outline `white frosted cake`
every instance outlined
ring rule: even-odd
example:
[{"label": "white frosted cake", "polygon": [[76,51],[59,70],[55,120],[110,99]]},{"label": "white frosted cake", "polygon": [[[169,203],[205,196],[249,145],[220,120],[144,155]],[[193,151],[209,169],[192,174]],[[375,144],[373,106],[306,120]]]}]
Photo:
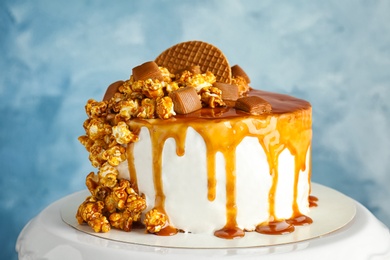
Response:
[{"label": "white frosted cake", "polygon": [[106,232],[113,228],[129,231],[133,228],[145,227],[146,233],[161,235],[173,235],[179,232],[214,234],[219,237],[228,239],[244,236],[245,232],[254,231],[267,234],[281,234],[293,232],[294,226],[310,224],[312,220],[306,216],[310,210],[311,170],[311,106],[309,102],[289,96],[252,89],[249,78],[238,65],[231,67],[219,49],[205,42],[191,41],[176,45],[165,51],[153,61],[135,67],[129,80],[115,82],[109,86],[102,101],[89,100],[86,106],[88,118],[83,125],[87,133],[79,139],[89,152],[92,165],[98,168],[97,174],[89,173],[85,183],[92,194],[80,206],[76,215],[80,224],[87,223],[97,232]]}]

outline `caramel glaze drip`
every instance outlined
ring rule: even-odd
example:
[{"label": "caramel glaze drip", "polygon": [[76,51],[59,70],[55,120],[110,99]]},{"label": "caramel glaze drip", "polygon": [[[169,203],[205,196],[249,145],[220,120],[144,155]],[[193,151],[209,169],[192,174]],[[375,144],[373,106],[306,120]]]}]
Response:
[{"label": "caramel glaze drip", "polygon": [[318,206],[317,201],[318,203],[318,198],[314,196],[310,195],[309,198],[309,206],[312,207],[316,207]]},{"label": "caramel glaze drip", "polygon": [[[237,214],[236,201],[236,165],[235,154],[236,148],[246,136],[257,137],[267,156],[272,183],[269,193],[269,221],[259,224],[255,231],[268,234],[280,234],[289,233],[294,230],[294,225],[302,225],[310,223],[310,218],[301,214],[299,210],[297,201],[299,172],[306,170],[306,155],[311,143],[312,132],[311,127],[311,106],[309,102],[286,95],[251,89],[248,94],[260,96],[268,101],[272,107],[272,113],[264,115],[252,115],[229,107],[219,108],[204,108],[186,115],[178,115],[173,118],[165,120],[155,119],[135,119],[130,121],[130,126],[133,131],[139,131],[143,127],[147,127],[151,137],[153,157],[153,175],[156,194],[155,199],[155,208],[169,216],[165,211],[165,198],[162,179],[162,154],[165,141],[169,138],[173,138],[176,142],[176,152],[178,156],[184,155],[186,134],[188,127],[192,127],[205,141],[207,152],[208,196],[209,201],[214,201],[216,194],[215,159],[217,152],[221,153],[225,158],[226,186],[226,223],[223,228],[215,232],[216,236],[228,239],[244,236],[244,231],[239,228],[236,221]],[[277,219],[275,211],[275,196],[278,180],[278,157],[284,149],[288,149],[295,159],[294,198],[292,207],[293,213],[289,221]],[[134,163],[133,145],[128,145],[128,161],[131,180],[136,182],[136,171]],[[159,235],[172,235],[178,231],[169,224]],[[212,123],[212,127],[206,126]]]}]

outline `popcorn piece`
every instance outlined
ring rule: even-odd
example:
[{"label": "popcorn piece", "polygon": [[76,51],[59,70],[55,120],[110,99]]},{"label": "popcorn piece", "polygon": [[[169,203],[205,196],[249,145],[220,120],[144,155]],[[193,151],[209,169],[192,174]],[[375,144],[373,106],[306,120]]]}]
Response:
[{"label": "popcorn piece", "polygon": [[100,168],[98,172],[99,185],[110,188],[114,188],[115,187],[117,183],[117,179],[119,174],[119,171],[114,167],[108,163],[104,163]]},{"label": "popcorn piece", "polygon": [[103,118],[90,118],[85,121],[84,126],[85,129],[87,134],[90,139],[95,140],[103,138],[106,134],[111,134],[111,127],[108,123],[107,124]]},{"label": "popcorn piece", "polygon": [[163,77],[163,82],[165,82],[170,83],[175,76],[174,74],[170,73],[168,69],[164,67],[158,67]]},{"label": "popcorn piece", "polygon": [[221,106],[225,106],[225,104],[223,100],[222,99],[222,91],[218,88],[210,86],[209,87],[205,87],[201,89],[199,93],[201,97],[201,100],[205,106],[207,106],[211,108],[213,108]]},{"label": "popcorn piece", "polygon": [[85,147],[88,152],[90,152],[91,148],[94,143],[95,142],[86,135],[83,135],[78,138],[79,142]]},{"label": "popcorn piece", "polygon": [[95,175],[92,171],[86,178],[86,185],[88,189],[93,197],[99,200],[103,200],[110,192],[110,189],[99,184],[100,181],[97,175]]},{"label": "popcorn piece", "polygon": [[177,82],[176,81],[166,84],[165,89],[165,90],[169,96],[169,92],[170,93],[174,91],[179,89],[179,86]]},{"label": "popcorn piece", "polygon": [[180,78],[177,79],[178,83],[188,87],[188,86],[193,87],[199,92],[202,88],[210,86],[215,82],[216,82],[216,78],[215,77],[211,72],[207,72],[203,74],[193,74],[190,72],[186,70],[181,74]]},{"label": "popcorn piece", "polygon": [[133,82],[133,77],[131,77],[131,78],[123,82],[121,86],[119,86],[118,91],[121,93],[129,95],[130,94],[133,92],[132,86]]},{"label": "popcorn piece", "polygon": [[125,147],[118,145],[116,145],[104,151],[101,158],[105,160],[113,166],[117,166],[118,165],[126,159],[126,153],[125,155],[126,150]]},{"label": "popcorn piece", "polygon": [[145,195],[139,195],[135,192],[133,188],[128,188],[127,191],[128,197],[126,201],[126,208],[132,212],[133,214],[133,219],[134,221],[138,221],[140,218],[141,214],[146,208],[146,200],[144,196]]},{"label": "popcorn piece", "polygon": [[106,147],[106,143],[101,139],[94,141],[89,151],[90,152],[89,157],[89,158],[91,162],[94,167],[98,167],[104,163],[107,160],[103,158],[103,155],[105,151]]},{"label": "popcorn piece", "polygon": [[130,142],[134,142],[138,140],[138,137],[130,131],[126,123],[124,122],[119,122],[117,125],[112,127],[112,134],[115,138],[116,142],[120,144],[126,144]]},{"label": "popcorn piece", "polygon": [[119,114],[123,119],[128,120],[136,116],[140,108],[139,104],[137,100],[128,100],[120,102],[120,107]]},{"label": "popcorn piece", "polygon": [[104,207],[104,203],[101,201],[97,201],[92,197],[87,197],[85,201],[80,205],[76,214],[76,218],[79,224],[86,223],[90,226],[92,227],[95,232],[108,232],[110,229],[110,225],[107,219],[102,213]]},{"label": "popcorn piece", "polygon": [[155,100],[147,98],[146,98],[142,100],[140,110],[139,108],[139,112],[136,117],[148,119],[156,117],[154,116],[155,112]]},{"label": "popcorn piece", "polygon": [[111,223],[112,227],[123,230],[127,232],[131,231],[133,220],[131,212],[130,212],[126,210],[125,211],[112,213],[109,217],[110,225]]},{"label": "popcorn piece", "polygon": [[162,230],[162,229],[168,225],[168,220],[165,214],[164,214],[160,212],[156,209],[153,209],[146,213],[144,223],[146,226],[146,230],[150,233],[157,233]]},{"label": "popcorn piece", "polygon": [[162,84],[157,80],[155,81],[151,79],[146,79],[148,80],[143,81],[142,90],[142,94],[146,96],[148,98],[156,98],[164,96],[164,92],[162,86]]},{"label": "popcorn piece", "polygon": [[95,118],[102,117],[107,115],[107,103],[104,101],[99,102],[92,99],[89,99],[85,107],[86,112],[89,117],[91,118]]},{"label": "popcorn piece", "polygon": [[168,96],[167,96],[165,97],[164,97],[157,99],[156,104],[156,112],[159,118],[162,119],[167,119],[177,114],[175,113],[174,108],[174,107],[172,99]]},{"label": "popcorn piece", "polygon": [[109,213],[113,213],[117,210],[123,211],[125,208],[125,204],[127,200],[127,196],[126,189],[128,184],[125,180],[121,179],[120,183],[115,187],[113,188],[111,193],[106,197],[104,201],[105,203],[106,209]]}]

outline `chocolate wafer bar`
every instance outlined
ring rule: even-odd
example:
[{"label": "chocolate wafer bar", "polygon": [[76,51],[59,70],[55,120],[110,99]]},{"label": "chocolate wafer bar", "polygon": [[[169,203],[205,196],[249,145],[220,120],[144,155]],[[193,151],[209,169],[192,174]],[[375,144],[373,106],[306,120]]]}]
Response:
[{"label": "chocolate wafer bar", "polygon": [[217,82],[212,85],[215,87],[216,87],[222,91],[222,96],[223,101],[236,101],[239,97],[239,90],[237,85],[230,84]]},{"label": "chocolate wafer bar", "polygon": [[194,87],[185,87],[185,88],[181,88],[175,91],[171,92],[169,96],[172,100],[174,105],[174,111],[178,114],[187,114],[200,109],[202,108],[202,105],[199,97]]},{"label": "chocolate wafer bar", "polygon": [[241,77],[245,79],[246,83],[250,84],[250,79],[249,77],[242,68],[238,65],[235,65],[231,67],[232,75],[234,77],[240,76]]},{"label": "chocolate wafer bar", "polygon": [[124,81],[117,81],[109,85],[104,95],[103,100],[103,101],[107,101],[111,99],[118,90],[121,85],[123,85]]},{"label": "chocolate wafer bar", "polygon": [[161,81],[163,81],[163,76],[157,64],[153,61],[149,61],[142,64],[132,69],[132,73],[134,78],[134,80],[139,81],[137,80],[157,79]]},{"label": "chocolate wafer bar", "polygon": [[256,115],[260,115],[266,113],[270,113],[272,110],[271,104],[262,98],[258,96],[248,96],[237,99],[235,106],[236,109],[239,109],[250,113],[251,114]]}]

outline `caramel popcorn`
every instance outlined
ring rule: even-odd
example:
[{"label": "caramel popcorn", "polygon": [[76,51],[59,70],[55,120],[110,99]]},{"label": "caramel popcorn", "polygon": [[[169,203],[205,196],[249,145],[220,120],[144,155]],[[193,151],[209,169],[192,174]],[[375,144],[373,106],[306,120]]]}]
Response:
[{"label": "caramel popcorn", "polygon": [[113,167],[106,163],[101,168],[97,175],[92,172],[86,177],[86,185],[91,194],[79,207],[76,214],[76,218],[79,224],[87,223],[95,232],[107,232],[112,228],[121,229],[125,231],[130,231],[133,222],[141,220],[140,219],[142,211],[146,209],[146,201],[143,195],[136,193],[129,180],[127,180],[118,178],[117,170]]},{"label": "caramel popcorn", "polygon": [[159,69],[163,77],[164,81],[168,83],[172,81],[172,79],[176,76],[173,74],[171,74],[167,68],[163,67],[160,66]]},{"label": "caramel popcorn", "polygon": [[87,197],[85,201],[79,206],[76,216],[79,224],[86,223],[93,228],[94,232],[108,232],[110,229],[110,225],[106,217],[102,214],[104,207],[104,203],[101,201],[97,201],[94,197],[90,196],[92,197]]},{"label": "caramel popcorn", "polygon": [[113,166],[117,166],[118,165],[126,159],[126,153],[125,155],[126,150],[123,146],[119,145],[114,145],[116,146],[111,147],[103,152],[102,157],[103,160],[105,160]]},{"label": "caramel popcorn", "polygon": [[211,86],[207,86],[209,87],[204,87],[200,90],[199,95],[200,93],[202,103],[209,107],[214,108],[220,106],[225,106],[225,104],[223,100],[222,99],[222,91],[218,88]]},{"label": "caramel popcorn", "polygon": [[171,98],[169,97],[163,97],[156,100],[156,110],[157,114],[160,119],[167,119],[175,115],[173,102]]},{"label": "caramel popcorn", "polygon": [[120,144],[126,144],[132,141],[132,142],[136,141],[137,138],[136,137],[129,129],[126,123],[124,122],[119,122],[117,125],[112,127],[112,133],[115,138],[116,142]]},{"label": "caramel popcorn", "polygon": [[146,213],[144,223],[146,226],[146,230],[150,233],[157,233],[163,229],[168,223],[168,220],[166,215],[160,212],[156,209],[153,209]]},{"label": "caramel popcorn", "polygon": [[195,88],[199,92],[203,87],[207,87],[212,86],[213,83],[217,81],[215,77],[211,72],[207,72],[203,74],[193,74],[187,70],[182,73],[182,74],[178,80],[179,84],[186,86],[190,86]]},{"label": "caramel popcorn", "polygon": [[179,84],[176,82],[172,82],[165,85],[165,90],[167,93],[168,96],[169,94],[170,93],[178,89],[179,89]]},{"label": "caramel popcorn", "polygon": [[154,99],[146,98],[142,100],[141,107],[138,114],[137,113],[137,117],[147,119],[155,118],[155,101]]},{"label": "caramel popcorn", "polygon": [[98,118],[90,118],[92,119],[87,119],[84,124],[84,126],[86,129],[87,134],[90,139],[95,140],[100,139],[106,135],[111,133],[111,126],[107,123],[106,123],[104,119]]},{"label": "caramel popcorn", "polygon": [[146,79],[148,80],[143,81],[142,93],[148,98],[153,99],[164,96],[164,93],[162,85],[158,80]]},{"label": "caramel popcorn", "polygon": [[98,176],[99,184],[105,187],[112,188],[114,188],[117,183],[117,179],[119,174],[119,171],[114,167],[108,163],[106,163],[99,169]]},{"label": "caramel popcorn", "polygon": [[107,103],[103,101],[99,102],[92,99],[89,99],[85,107],[87,115],[92,118],[95,118],[105,116],[107,113],[106,108],[107,110]]},{"label": "caramel popcorn", "polygon": [[131,212],[127,211],[122,211],[124,212],[118,212],[112,213],[109,217],[110,224],[115,228],[126,231],[127,232],[131,231],[133,220]]},{"label": "caramel popcorn", "polygon": [[128,120],[137,116],[138,112],[140,108],[139,102],[136,98],[136,100],[129,100],[123,101],[120,103],[120,107],[119,114],[123,119]]}]

